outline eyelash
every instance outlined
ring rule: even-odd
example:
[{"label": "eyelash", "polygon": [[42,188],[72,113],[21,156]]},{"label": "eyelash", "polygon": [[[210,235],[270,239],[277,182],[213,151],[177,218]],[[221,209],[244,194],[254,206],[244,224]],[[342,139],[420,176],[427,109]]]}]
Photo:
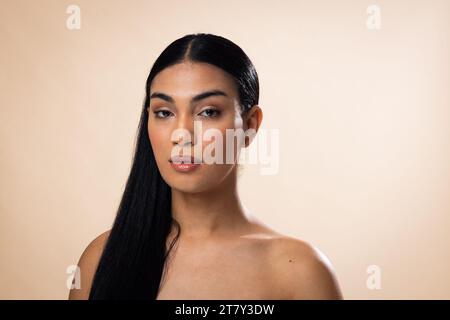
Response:
[{"label": "eyelash", "polygon": [[[215,118],[219,116],[220,116],[221,113],[220,110],[219,110],[212,108],[206,108],[208,109],[204,109],[200,114],[206,111],[212,111],[216,114],[215,115],[209,116],[205,116],[205,118]],[[163,112],[171,113],[170,111],[166,110],[158,110],[153,112],[156,118],[163,119],[168,118],[165,116],[159,116],[160,113]]]}]

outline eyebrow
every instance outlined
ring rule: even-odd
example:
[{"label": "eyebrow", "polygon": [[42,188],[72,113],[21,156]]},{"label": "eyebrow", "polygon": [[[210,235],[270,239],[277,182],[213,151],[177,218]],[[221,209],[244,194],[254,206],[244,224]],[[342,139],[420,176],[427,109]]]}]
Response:
[{"label": "eyebrow", "polygon": [[[228,95],[224,92],[220,90],[209,90],[196,95],[192,98],[191,99],[191,104],[207,98],[213,96],[223,96],[228,97]],[[166,94],[159,92],[153,92],[155,93],[151,94],[150,99],[157,98],[164,100],[171,103],[174,103],[174,99],[170,96]]]}]

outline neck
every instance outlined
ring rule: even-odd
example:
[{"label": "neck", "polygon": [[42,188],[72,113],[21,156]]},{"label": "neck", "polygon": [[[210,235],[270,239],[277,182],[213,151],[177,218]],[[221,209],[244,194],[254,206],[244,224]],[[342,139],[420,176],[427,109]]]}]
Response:
[{"label": "neck", "polygon": [[249,214],[241,203],[237,190],[237,179],[236,172],[231,172],[225,180],[221,184],[214,188],[205,192],[195,193],[186,193],[176,189],[172,188],[172,210],[173,218],[180,224],[181,230],[181,237],[191,239],[201,239],[212,238],[216,236],[220,236],[236,234],[249,223]]}]

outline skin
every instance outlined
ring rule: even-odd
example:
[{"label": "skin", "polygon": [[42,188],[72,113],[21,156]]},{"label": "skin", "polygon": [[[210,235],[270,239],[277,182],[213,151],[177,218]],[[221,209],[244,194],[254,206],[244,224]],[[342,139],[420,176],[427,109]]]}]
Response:
[{"label": "skin", "polygon": [[[193,120],[202,121],[203,131],[213,127],[225,135],[225,129],[259,129],[262,119],[262,112],[259,106],[253,106],[248,113],[242,114],[239,105],[239,97],[235,81],[229,74],[214,66],[204,63],[185,61],[162,70],[154,79],[149,94],[163,93],[174,101],[169,102],[156,96],[150,99],[148,132],[158,167],[164,180],[172,187],[172,214],[181,226],[181,233],[177,243],[169,255],[157,299],[343,299],[332,265],[328,258],[318,249],[305,241],[281,234],[261,222],[241,203],[237,189],[237,164],[203,164],[193,172],[181,173],[174,170],[168,161],[174,145],[181,145],[185,151],[190,148],[193,155],[193,146],[202,141],[202,151],[212,142],[201,135],[194,136]],[[109,230],[92,241],[83,253],[78,264],[81,270],[81,289],[72,289],[68,299],[87,299],[97,265],[109,233]],[[209,90],[220,90],[227,95],[214,95],[193,103],[191,98]],[[184,128],[192,134],[191,139],[180,141],[171,134],[178,128]],[[174,228],[167,240],[167,247],[176,233]],[[252,142],[251,138],[245,140],[244,148]],[[236,148],[236,160],[240,148]],[[220,110],[215,112],[206,109]]]}]

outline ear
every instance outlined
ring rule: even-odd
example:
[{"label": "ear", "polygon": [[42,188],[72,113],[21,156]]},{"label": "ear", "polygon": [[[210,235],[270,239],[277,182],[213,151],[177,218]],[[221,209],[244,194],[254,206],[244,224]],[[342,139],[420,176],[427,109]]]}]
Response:
[{"label": "ear", "polygon": [[[263,114],[262,110],[258,105],[254,105],[248,110],[244,116],[244,130],[252,129],[255,130],[255,135],[257,131],[258,132],[260,126],[263,118]],[[248,147],[252,141],[254,137],[254,136],[247,137],[246,135],[245,140],[245,147]]]}]

